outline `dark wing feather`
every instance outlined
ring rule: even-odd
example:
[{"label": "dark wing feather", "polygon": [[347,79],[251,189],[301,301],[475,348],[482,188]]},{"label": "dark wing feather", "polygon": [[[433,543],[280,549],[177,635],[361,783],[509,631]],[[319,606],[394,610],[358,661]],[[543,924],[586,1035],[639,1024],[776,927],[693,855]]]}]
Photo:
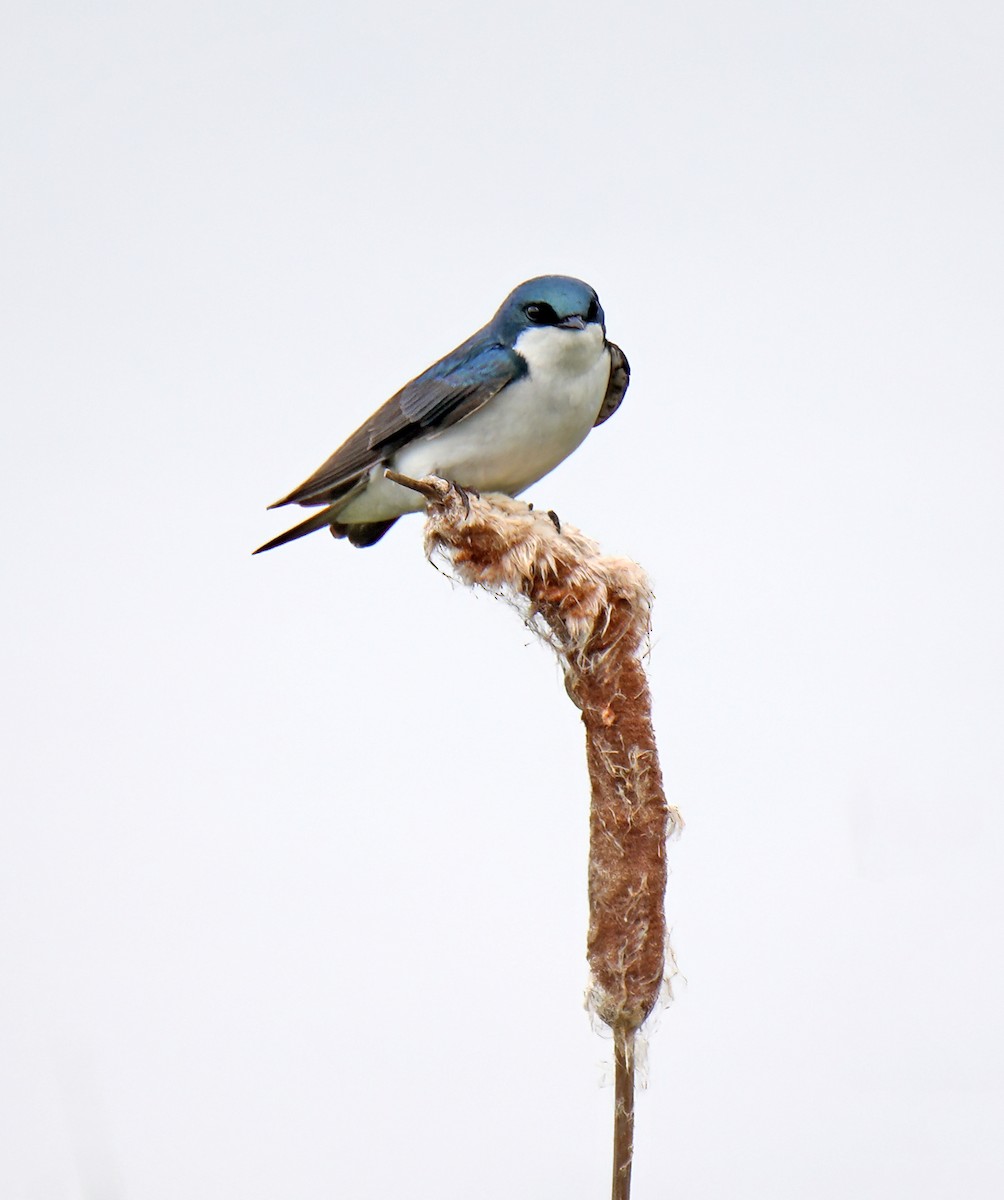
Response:
[{"label": "dark wing feather", "polygon": [[525,361],[513,351],[488,339],[484,329],[404,387],[392,397],[300,486],[270,507],[296,503],[307,506],[330,503],[346,494],[377,464],[388,459],[399,447],[433,429],[443,429],[474,413],[503,388],[526,371]]},{"label": "dark wing feather", "polygon": [[619,407],[628,386],[630,374],[630,368],[626,357],[621,349],[613,343],[608,343],[611,356],[611,369],[606,393],[594,426],[598,426],[607,420]]}]

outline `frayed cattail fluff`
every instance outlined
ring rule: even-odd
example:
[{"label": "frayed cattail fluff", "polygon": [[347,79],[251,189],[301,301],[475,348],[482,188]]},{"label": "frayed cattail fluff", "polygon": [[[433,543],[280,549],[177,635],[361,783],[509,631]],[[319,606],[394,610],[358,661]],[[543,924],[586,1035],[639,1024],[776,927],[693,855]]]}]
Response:
[{"label": "frayed cattail fluff", "polygon": [[603,556],[595,543],[575,529],[502,494],[478,498],[431,476],[420,483],[428,502],[425,544],[430,557],[444,557],[460,582],[486,589],[516,604],[528,622],[557,652],[564,668],[568,693],[581,711],[585,726],[591,791],[589,886],[590,921],[587,948],[592,980],[588,997],[589,1006],[611,1029],[636,1030],[657,1004],[665,978],[666,926],[664,908],[667,834],[681,827],[680,815],[666,803],[651,720],[651,699],[641,659],[649,635],[652,595],[644,572],[628,559]]}]

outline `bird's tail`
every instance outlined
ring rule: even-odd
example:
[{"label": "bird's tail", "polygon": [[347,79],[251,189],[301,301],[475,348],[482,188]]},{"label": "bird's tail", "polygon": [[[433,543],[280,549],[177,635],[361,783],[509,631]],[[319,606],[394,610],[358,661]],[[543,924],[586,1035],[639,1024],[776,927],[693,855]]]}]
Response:
[{"label": "bird's tail", "polygon": [[[327,506],[304,521],[269,541],[258,548],[252,553],[257,554],[275,548],[327,526],[344,530],[344,526],[339,526],[335,518],[336,509],[341,508],[341,501],[337,504]],[[335,536],[345,536],[343,531],[340,535],[336,532]]]},{"label": "bird's tail", "polygon": [[257,554],[275,548],[327,526],[335,538],[347,538],[355,547],[367,547],[376,543],[396,521],[396,517],[383,521],[366,523],[344,524],[337,521],[335,515],[337,510],[343,506],[345,500],[341,498],[338,503],[326,507],[304,521],[283,533],[256,549],[253,553]]}]

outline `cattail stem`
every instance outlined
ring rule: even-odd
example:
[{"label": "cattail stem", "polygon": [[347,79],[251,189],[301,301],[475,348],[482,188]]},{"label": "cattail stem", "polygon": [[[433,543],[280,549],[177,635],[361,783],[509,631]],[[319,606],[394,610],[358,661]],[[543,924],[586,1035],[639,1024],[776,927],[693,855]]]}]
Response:
[{"label": "cattail stem", "polygon": [[615,1108],[614,1118],[612,1200],[629,1200],[634,1139],[635,1036],[635,1031],[619,1026],[614,1029]]},{"label": "cattail stem", "polygon": [[633,1143],[636,1031],[656,1006],[665,981],[667,940],[664,908],[667,834],[683,826],[678,814],[665,799],[651,718],[651,698],[641,658],[648,637],[651,594],[643,571],[630,560],[602,556],[596,544],[552,516],[504,496],[481,497],[433,476],[417,481],[388,471],[392,481],[420,492],[427,500],[426,548],[429,554],[444,557],[459,580],[514,602],[530,626],[556,651],[564,667],[567,691],[582,713],[591,786],[588,960],[592,971],[588,1005],[614,1033],[615,1095],[613,1200],[629,1200]]}]

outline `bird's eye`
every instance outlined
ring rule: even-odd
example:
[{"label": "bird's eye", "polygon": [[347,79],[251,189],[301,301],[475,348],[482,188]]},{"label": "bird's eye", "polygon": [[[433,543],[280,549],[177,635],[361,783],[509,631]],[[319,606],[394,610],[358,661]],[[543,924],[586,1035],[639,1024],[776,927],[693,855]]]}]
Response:
[{"label": "bird's eye", "polygon": [[598,300],[594,297],[591,301],[587,310],[586,317],[587,323],[592,323],[598,320]]},{"label": "bird's eye", "polygon": [[549,325],[558,323],[557,315],[551,306],[545,303],[530,303],[525,306],[523,311],[530,322],[539,325]]}]

